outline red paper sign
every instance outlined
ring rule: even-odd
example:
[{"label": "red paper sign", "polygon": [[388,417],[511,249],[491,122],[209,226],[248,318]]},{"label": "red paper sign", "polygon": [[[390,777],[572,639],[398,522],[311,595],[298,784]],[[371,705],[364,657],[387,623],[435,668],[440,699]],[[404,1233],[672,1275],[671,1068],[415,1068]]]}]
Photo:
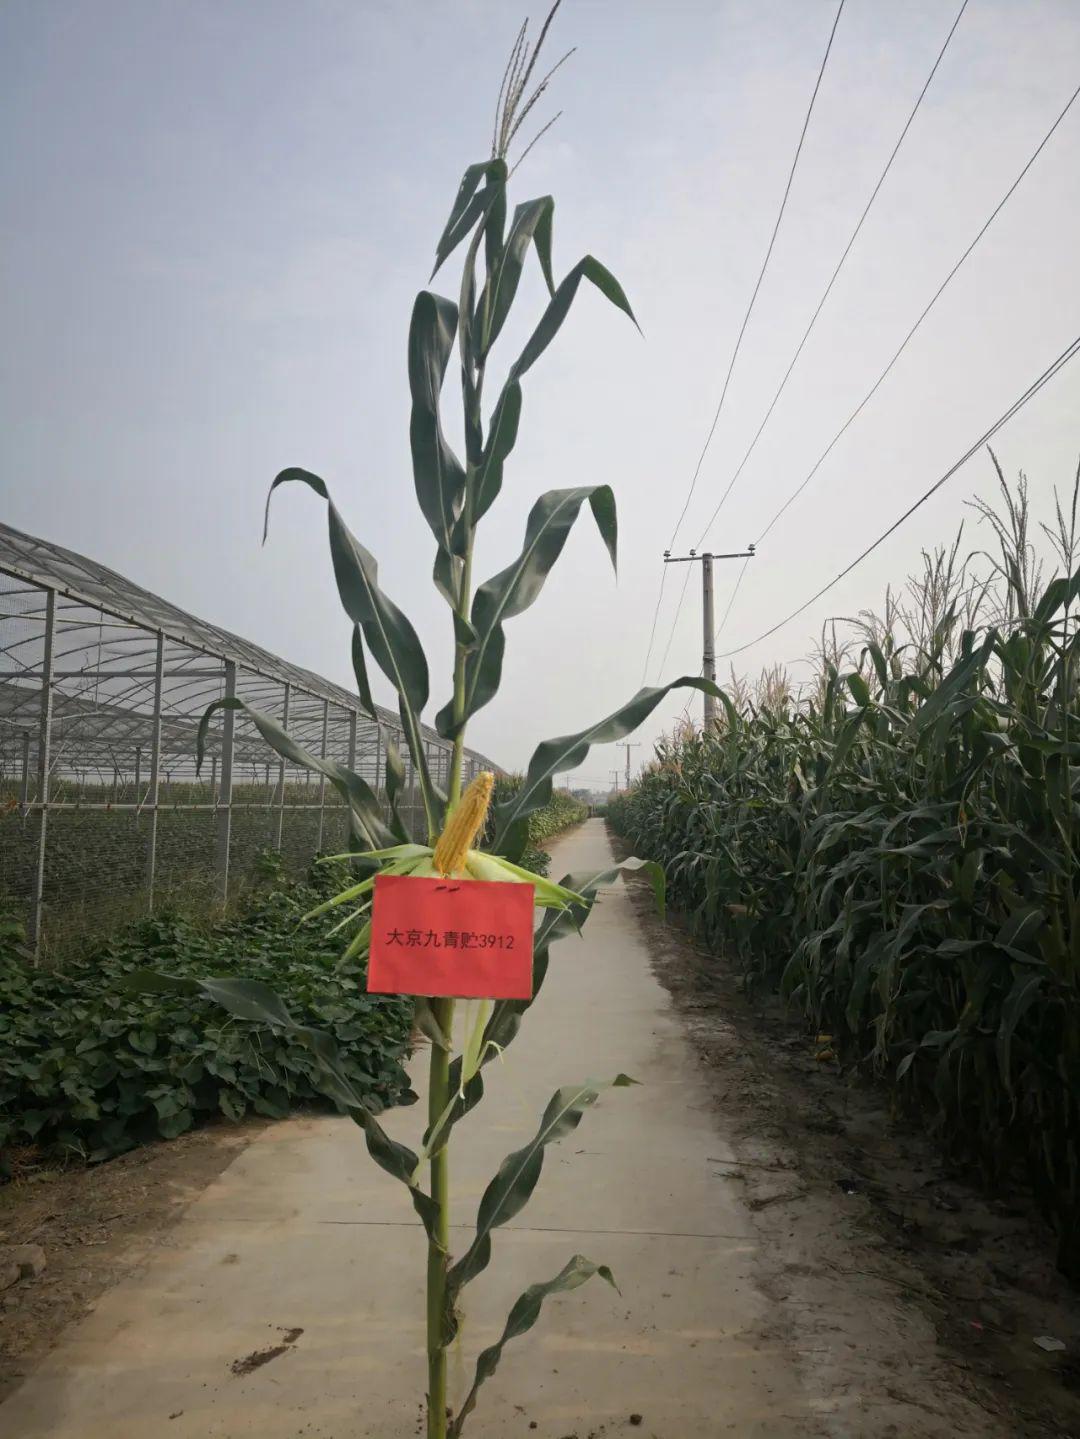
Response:
[{"label": "red paper sign", "polygon": [[449,997],[531,999],[534,890],[532,884],[380,875],[375,880],[367,990],[371,992]]}]

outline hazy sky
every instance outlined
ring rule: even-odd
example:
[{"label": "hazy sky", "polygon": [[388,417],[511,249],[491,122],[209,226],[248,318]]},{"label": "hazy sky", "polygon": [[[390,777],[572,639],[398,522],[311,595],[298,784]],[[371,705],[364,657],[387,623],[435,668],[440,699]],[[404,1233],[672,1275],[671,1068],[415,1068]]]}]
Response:
[{"label": "hazy sky", "polygon": [[[194,612],[349,685],[348,630],[332,585],[322,504],[300,489],[280,495],[268,547],[259,549],[261,510],[269,479],[289,463],[320,472],[429,648],[435,711],[447,697],[450,629],[429,577],[433,542],[415,506],[409,460],[405,345],[409,313],[464,166],[487,156],[495,91],[521,10],[489,0],[431,3],[354,0],[7,0],[0,11],[0,215],[3,244],[0,416],[4,520],[100,560]],[[618,584],[586,514],[534,609],[510,623],[502,693],[471,725],[470,741],[507,767],[523,765],[538,739],[584,727],[639,687],[664,548],[684,498],[772,225],[833,15],[833,0],[564,0],[550,48],[579,47],[537,113],[566,112],[516,176],[516,199],[554,193],[556,270],[591,250],[619,275],[640,318],[644,339],[593,291],[582,291],[556,343],[526,380],[522,427],[502,498],[481,531],[477,577],[493,574],[519,549],[528,508],[543,489],[609,481],[617,492],[622,536]],[[1080,7],[1072,0],[971,0],[944,62],[768,429],[709,537],[712,549],[743,548],[807,473],[1080,82]],[[742,643],[782,617],[847,562],[958,457],[1080,331],[1080,100],[883,386],[753,562],[719,648]],[[754,430],[954,17],[960,0],[847,0],[781,233],[679,544],[695,543]],[[853,576],[787,628],[741,657],[743,669],[805,655],[824,617],[868,606],[956,528],[971,494],[993,495],[994,474],[980,455]],[[1006,471],[1027,470],[1037,509],[1070,480],[1080,451],[1080,358],[995,441]],[[667,678],[701,666],[696,577],[664,670]],[[544,298],[532,265],[501,360],[507,364]],[[595,750],[580,776],[604,781],[623,752]],[[667,639],[678,584],[668,584],[650,683]],[[650,741],[684,706],[668,702],[637,738]],[[717,572],[721,612],[736,567]],[[456,269],[439,279],[456,296]]]}]

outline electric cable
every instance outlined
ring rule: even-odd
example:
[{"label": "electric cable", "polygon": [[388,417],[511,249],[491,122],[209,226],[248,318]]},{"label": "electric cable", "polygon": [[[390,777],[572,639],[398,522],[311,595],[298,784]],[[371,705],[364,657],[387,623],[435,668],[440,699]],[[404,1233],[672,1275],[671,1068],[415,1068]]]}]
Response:
[{"label": "electric cable", "polygon": [[[871,388],[841,426],[803,480],[779,508],[754,542],[755,547],[761,544],[782,516],[805,490],[839,441],[876,393],[944,292],[1024,179],[1080,95],[1078,86],[1008,189],[935,292]],[[743,580],[747,566],[745,562],[736,582],[723,619],[714,639],[718,638]],[[719,505],[703,535],[703,540],[719,509]]]},{"label": "electric cable", "polygon": [[[736,339],[718,403],[702,449],[698,459],[684,503],[668,544],[668,550],[673,547],[695,490],[701,468],[718,424],[742,342],[770,261],[783,218],[810,121],[846,0],[840,0],[804,120],[776,219],[763,261]],[[643,669],[643,683],[648,670],[663,596],[666,572],[665,566],[653,619],[649,645]]]},{"label": "electric cable", "polygon": [[897,362],[909,343],[949,284],[985,234],[1027,174],[1080,95],[1079,85],[1034,152],[997,205],[936,291],[871,389],[841,427],[806,477],[775,514],[761,534],[757,543],[764,539],[780,518],[805,489],[835,445],[865,407]]},{"label": "electric cable", "polygon": [[738,655],[776,633],[801,614],[849,574],[883,543],[924,504],[984,445],[1036,395],[1080,350],[1080,335],[1066,348],[1023,393],[964,453],[958,460],[880,535],[840,572],[782,620],[751,640],[731,650],[718,655],[716,659],[728,659]]},{"label": "electric cable", "polygon": [[714,523],[723,505],[753,453],[783,392],[834,286],[919,110],[963,16],[970,0],[962,0],[961,6],[882,171],[836,265],[775,393],[748,448],[725,489],[715,510],[698,543],[699,548]]}]

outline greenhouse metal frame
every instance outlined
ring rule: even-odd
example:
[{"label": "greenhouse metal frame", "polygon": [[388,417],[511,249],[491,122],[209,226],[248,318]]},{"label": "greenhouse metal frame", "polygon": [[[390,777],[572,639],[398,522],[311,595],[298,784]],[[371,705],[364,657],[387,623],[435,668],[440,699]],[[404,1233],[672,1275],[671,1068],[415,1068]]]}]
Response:
[{"label": "greenhouse metal frame", "polygon": [[[125,915],[152,912],[162,896],[193,886],[222,902],[275,851],[285,868],[300,872],[317,852],[346,847],[348,809],[323,776],[285,760],[270,748],[242,710],[216,711],[207,736],[207,761],[196,774],[195,739],[199,720],[212,700],[234,696],[276,719],[312,754],[335,759],[362,776],[385,804],[385,739],[397,743],[407,768],[400,814],[412,833],[423,829],[423,812],[399,717],[379,707],[374,721],[354,693],[184,611],[91,559],[0,523],[0,907],[23,921],[33,950],[65,933],[94,931]],[[434,780],[445,785],[453,746],[426,725],[422,738]],[[475,751],[465,751],[465,777],[495,765]]]}]

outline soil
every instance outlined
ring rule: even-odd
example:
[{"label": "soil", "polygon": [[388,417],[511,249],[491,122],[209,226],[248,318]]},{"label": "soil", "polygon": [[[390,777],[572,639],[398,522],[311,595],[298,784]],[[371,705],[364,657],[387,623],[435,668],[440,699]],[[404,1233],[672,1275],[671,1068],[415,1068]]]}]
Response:
[{"label": "soil", "polygon": [[[839,1068],[827,1041],[806,1030],[773,996],[746,993],[732,964],[698,949],[678,919],[658,920],[647,888],[634,886],[635,906],[653,948],[655,973],[672,996],[700,1060],[735,1158],[714,1161],[740,1183],[760,1237],[758,1284],[772,1301],[777,1319],[763,1338],[808,1355],[803,1379],[829,1418],[824,1433],[909,1437],[912,1410],[926,1416],[920,1435],[1080,1436],[1080,1296],[1054,1267],[1054,1239],[1028,1196],[981,1191],[973,1177],[949,1167],[923,1130],[890,1112],[887,1095],[871,1082]],[[1034,1342],[1041,1337],[1064,1342],[1064,1349],[1047,1351]]]},{"label": "soil", "polygon": [[281,1330],[284,1337],[282,1342],[262,1350],[256,1350],[241,1358],[233,1361],[230,1367],[232,1374],[244,1377],[274,1359],[288,1352],[291,1347],[304,1332],[303,1328],[294,1327]]},{"label": "soil", "polygon": [[45,1355],[68,1325],[90,1312],[101,1292],[140,1266],[189,1206],[267,1123],[263,1119],[234,1124],[222,1122],[168,1141],[143,1147],[102,1165],[61,1167],[35,1163],[25,1152],[15,1180],[0,1189],[0,1244],[37,1244],[45,1251],[46,1269],[35,1278],[22,1280],[0,1294],[0,1402]]}]

